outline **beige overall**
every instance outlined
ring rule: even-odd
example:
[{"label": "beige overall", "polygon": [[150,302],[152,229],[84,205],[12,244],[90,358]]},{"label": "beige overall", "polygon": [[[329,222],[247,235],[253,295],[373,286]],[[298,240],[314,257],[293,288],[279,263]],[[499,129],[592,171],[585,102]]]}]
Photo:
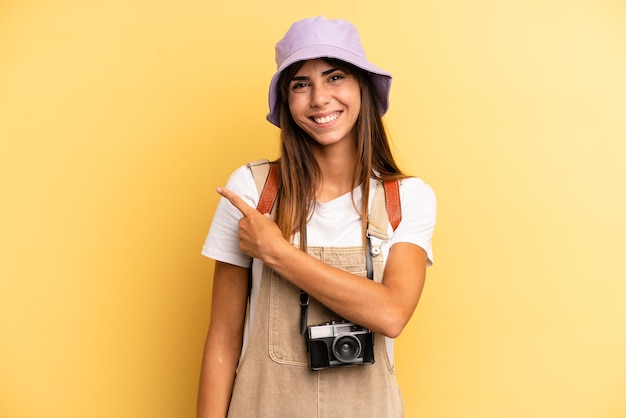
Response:
[{"label": "beige overall", "polygon": [[[376,334],[374,341],[375,364],[331,368],[320,371],[313,371],[309,369],[305,338],[299,333],[300,323],[300,290],[264,265],[254,320],[247,349],[238,367],[228,417],[307,418],[369,418],[394,418],[403,416],[403,405],[393,368],[389,361],[384,336]],[[329,248],[313,247],[306,250],[310,255],[326,263],[361,276],[366,277],[366,267],[364,247]],[[382,187],[377,187],[371,213],[370,230],[376,229],[386,234],[387,218]],[[317,325],[339,317],[311,297],[308,318],[308,325]],[[380,253],[373,258],[374,278],[378,282],[382,281],[383,257]],[[372,228],[373,223],[384,227]]]}]

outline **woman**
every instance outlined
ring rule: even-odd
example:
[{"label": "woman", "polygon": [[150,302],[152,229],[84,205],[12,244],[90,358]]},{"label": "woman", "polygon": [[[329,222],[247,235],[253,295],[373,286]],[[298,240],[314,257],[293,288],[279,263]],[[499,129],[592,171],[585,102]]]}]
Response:
[{"label": "woman", "polygon": [[[205,348],[198,405],[198,417],[251,416],[276,417],[400,417],[404,412],[393,369],[393,339],[399,335],[411,316],[422,292],[427,264],[432,264],[431,239],[435,222],[435,196],[423,181],[404,175],[394,162],[381,118],[387,110],[391,76],[366,60],[356,29],[349,22],[318,17],[295,22],[276,47],[277,71],[270,84],[268,121],[281,128],[281,157],[272,166],[277,174],[277,195],[270,214],[262,214],[255,208],[259,202],[259,178],[252,175],[257,166],[269,168],[269,164],[250,164],[235,171],[224,188],[218,188],[221,199],[202,253],[216,260],[214,276],[211,322]],[[399,201],[383,191],[383,184],[398,185]]]}]

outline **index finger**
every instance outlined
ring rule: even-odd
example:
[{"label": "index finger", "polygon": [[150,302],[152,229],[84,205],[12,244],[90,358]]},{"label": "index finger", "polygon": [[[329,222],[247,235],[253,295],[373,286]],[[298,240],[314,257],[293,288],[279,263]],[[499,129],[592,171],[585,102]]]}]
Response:
[{"label": "index finger", "polygon": [[236,194],[230,190],[222,187],[218,187],[217,190],[218,193],[225,198],[234,206],[245,216],[251,213],[256,211],[256,209],[249,205],[242,199]]}]

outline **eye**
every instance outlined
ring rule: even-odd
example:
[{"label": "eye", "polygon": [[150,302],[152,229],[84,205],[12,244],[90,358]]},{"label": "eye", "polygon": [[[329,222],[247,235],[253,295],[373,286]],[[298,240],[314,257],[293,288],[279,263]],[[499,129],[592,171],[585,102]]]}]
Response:
[{"label": "eye", "polygon": [[327,81],[330,83],[334,83],[350,77],[350,74],[345,72],[344,70],[338,68],[334,68],[326,72],[327,76]]},{"label": "eye", "polygon": [[301,81],[296,82],[292,83],[291,88],[292,91],[298,91],[303,89],[309,86],[309,84],[305,82]]}]

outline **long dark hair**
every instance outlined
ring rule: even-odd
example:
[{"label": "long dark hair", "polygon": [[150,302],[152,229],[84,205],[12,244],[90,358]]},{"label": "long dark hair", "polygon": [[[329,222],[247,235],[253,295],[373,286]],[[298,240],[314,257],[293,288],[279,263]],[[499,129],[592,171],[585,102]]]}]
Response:
[{"label": "long dark hair", "polygon": [[[279,93],[278,104],[280,108],[281,143],[281,155],[279,160],[280,172],[280,185],[277,203],[276,222],[285,238],[290,240],[294,233],[300,232],[300,248],[306,248],[305,236],[306,224],[312,212],[315,201],[315,193],[322,178],[322,174],[311,149],[310,136],[301,129],[292,118],[288,102],[289,88],[290,82],[305,62],[301,61],[288,66],[282,73],[278,83]],[[354,187],[361,185],[362,191],[362,202],[360,208],[356,208],[361,215],[363,227],[363,239],[365,239],[367,220],[370,178],[373,175],[382,181],[393,180],[407,177],[400,170],[393,157],[386,132],[377,103],[376,93],[369,74],[357,67],[343,61],[329,58],[322,59],[331,65],[356,77],[359,81],[361,96],[361,110],[356,122],[357,150],[357,158],[352,178]]]}]

